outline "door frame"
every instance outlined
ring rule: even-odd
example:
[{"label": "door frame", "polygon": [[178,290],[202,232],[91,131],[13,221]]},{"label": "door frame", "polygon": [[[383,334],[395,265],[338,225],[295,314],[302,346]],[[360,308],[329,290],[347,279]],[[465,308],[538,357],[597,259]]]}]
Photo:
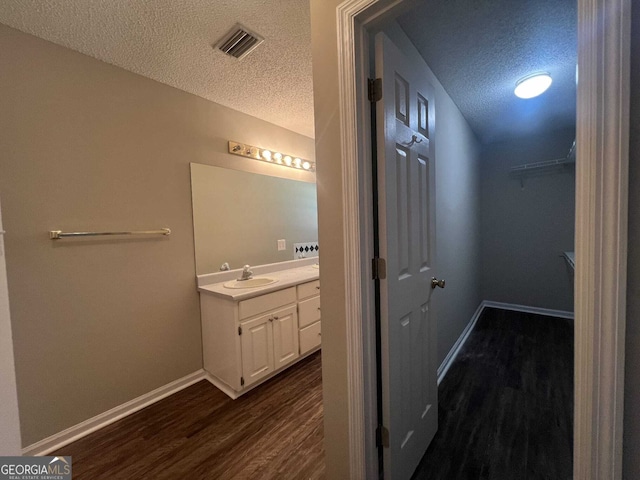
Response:
[{"label": "door frame", "polygon": [[[574,479],[622,479],[622,445],[626,303],[629,107],[630,77],[630,22],[631,0],[578,0],[578,60],[580,79],[577,90],[577,148],[579,159],[576,165],[576,220],[575,227],[576,269],[575,276]],[[370,478],[376,448],[371,433],[375,419],[375,379],[371,378],[371,365],[375,365],[375,350],[372,346],[372,318],[369,258],[372,227],[359,208],[369,208],[367,201],[366,159],[369,154],[368,108],[365,88],[368,71],[367,29],[397,9],[409,8],[416,0],[346,0],[337,7],[337,36],[343,184],[342,188],[344,243],[346,336],[347,344],[350,478]]]},{"label": "door frame", "polygon": [[21,445],[21,435],[19,418],[14,355],[9,296],[6,270],[4,232],[0,205],[0,403],[2,403],[3,413],[0,417],[0,456],[22,456]]}]

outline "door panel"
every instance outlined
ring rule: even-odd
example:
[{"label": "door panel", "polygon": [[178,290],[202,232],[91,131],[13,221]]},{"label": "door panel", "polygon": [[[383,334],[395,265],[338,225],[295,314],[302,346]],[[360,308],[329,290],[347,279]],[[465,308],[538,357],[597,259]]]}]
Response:
[{"label": "door panel", "polygon": [[430,206],[430,200],[429,195],[430,191],[429,166],[429,159],[418,154],[418,200],[417,207],[419,210],[418,217],[419,221],[418,232],[418,240],[420,259],[420,272],[429,268],[430,262],[429,248],[430,244],[429,239],[430,231],[429,224],[430,214],[429,210]]},{"label": "door panel", "polygon": [[434,130],[434,92],[424,73],[426,66],[408,62],[402,53],[381,33],[376,38],[376,76],[382,79],[382,101],[376,105],[380,255],[387,260],[387,278],[380,281],[381,329],[381,366],[383,422],[389,433],[389,446],[384,449],[384,471],[386,479],[409,479],[437,430],[436,338],[435,319],[431,306],[431,278],[434,274],[435,219]]},{"label": "door panel", "polygon": [[409,160],[407,152],[403,147],[396,146],[396,187],[397,199],[396,203],[397,209],[397,231],[396,229],[397,241],[398,273],[400,279],[410,276],[409,269],[410,260],[409,255],[411,250],[410,225],[411,220],[410,215],[410,210],[411,206],[408,198],[410,183],[409,173],[410,175]]}]

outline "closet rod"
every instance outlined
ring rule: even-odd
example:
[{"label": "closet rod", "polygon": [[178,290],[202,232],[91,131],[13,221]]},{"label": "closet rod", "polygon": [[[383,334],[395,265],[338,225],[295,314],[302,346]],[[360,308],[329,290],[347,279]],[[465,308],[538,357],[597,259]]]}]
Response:
[{"label": "closet rod", "polygon": [[575,161],[567,158],[559,159],[541,162],[527,164],[510,168],[511,173],[519,173],[531,171],[539,170],[547,168],[557,167],[569,165],[573,165]]},{"label": "closet rod", "polygon": [[524,174],[533,171],[537,171],[551,169],[559,167],[566,167],[570,165],[575,165],[576,157],[576,142],[574,141],[566,157],[553,160],[534,163],[530,163],[518,166],[511,167],[510,172],[513,174]]},{"label": "closet rod", "polygon": [[154,235],[159,234],[167,236],[171,234],[171,230],[168,228],[163,228],[158,230],[136,231],[107,232],[63,232],[59,230],[53,230],[49,232],[49,236],[52,240],[69,237],[77,237],[100,236],[125,235]]}]

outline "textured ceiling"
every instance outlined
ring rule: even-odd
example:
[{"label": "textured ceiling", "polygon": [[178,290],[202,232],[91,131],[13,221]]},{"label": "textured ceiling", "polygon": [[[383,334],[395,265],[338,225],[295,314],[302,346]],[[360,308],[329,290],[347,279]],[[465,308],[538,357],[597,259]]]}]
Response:
[{"label": "textured ceiling", "polygon": [[[309,0],[0,0],[0,22],[15,28],[305,135],[314,137],[309,11]],[[489,143],[519,136],[545,133],[575,125],[576,4],[576,0],[419,0],[416,8],[399,17],[398,22],[416,46],[468,121],[481,142]],[[210,46],[238,22],[266,38],[265,42],[241,61],[228,57]],[[554,80],[549,91],[536,99],[522,100],[512,95],[516,81],[529,73],[540,70],[550,72]]]},{"label": "textured ceiling", "polygon": [[[308,0],[21,0],[1,0],[0,5],[0,22],[17,29],[248,114],[310,137],[314,137],[309,5]],[[212,45],[238,22],[264,37],[265,42],[241,61],[213,49]]]},{"label": "textured ceiling", "polygon": [[[422,0],[417,8],[401,16],[398,23],[415,45],[465,117],[481,142],[487,143],[534,134],[544,134],[575,125],[576,107],[576,0]],[[550,89],[539,97],[527,100],[517,98],[513,93],[516,81],[526,75],[538,71],[548,71],[554,79]]]}]

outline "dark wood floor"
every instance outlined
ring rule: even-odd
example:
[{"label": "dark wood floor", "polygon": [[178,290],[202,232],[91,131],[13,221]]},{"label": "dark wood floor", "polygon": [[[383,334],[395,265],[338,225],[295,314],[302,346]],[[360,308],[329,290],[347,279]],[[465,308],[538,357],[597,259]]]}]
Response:
[{"label": "dark wood floor", "polygon": [[414,475],[414,479],[442,480],[499,479],[525,479],[564,480],[572,478],[573,370],[573,321],[494,309],[485,309],[475,328],[439,388],[439,430]]},{"label": "dark wood floor", "polygon": [[[412,478],[425,480],[516,479],[566,480],[572,477],[573,361],[573,323],[567,320],[486,308],[474,330],[439,388],[439,430]],[[51,455],[72,455],[74,480],[129,479],[320,479],[325,477],[322,421],[321,360],[319,352],[233,402],[205,380],[196,384],[59,450]]]},{"label": "dark wood floor", "polygon": [[172,479],[324,479],[323,419],[320,353],[316,353],[266,383],[234,401],[206,381],[202,381],[67,446],[50,455],[72,455],[73,480],[89,479],[93,480]]}]

